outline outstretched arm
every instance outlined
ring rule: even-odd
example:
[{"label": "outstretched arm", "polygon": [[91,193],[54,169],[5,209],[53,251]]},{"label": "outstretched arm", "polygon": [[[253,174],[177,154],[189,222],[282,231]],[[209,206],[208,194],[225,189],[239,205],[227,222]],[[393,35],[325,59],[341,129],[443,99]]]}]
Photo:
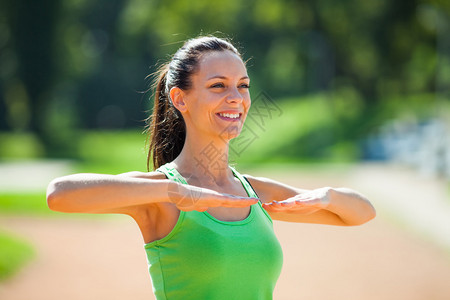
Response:
[{"label": "outstretched arm", "polygon": [[90,174],[76,174],[57,178],[50,183],[47,190],[47,202],[50,209],[61,212],[82,213],[129,213],[130,209],[134,207],[165,202],[173,203],[181,210],[205,210],[209,207],[222,206],[242,207],[256,203],[256,199],[229,195],[189,185],[185,185],[165,179],[164,175],[158,172],[145,173],[137,172],[133,172],[120,175]]},{"label": "outstretched arm", "polygon": [[305,223],[312,223],[347,226],[358,225],[364,224],[375,217],[376,213],[374,208],[366,197],[355,191],[347,188],[332,188],[328,187],[312,190],[304,190],[296,188],[265,178],[246,176],[259,195],[265,209],[274,220]]}]

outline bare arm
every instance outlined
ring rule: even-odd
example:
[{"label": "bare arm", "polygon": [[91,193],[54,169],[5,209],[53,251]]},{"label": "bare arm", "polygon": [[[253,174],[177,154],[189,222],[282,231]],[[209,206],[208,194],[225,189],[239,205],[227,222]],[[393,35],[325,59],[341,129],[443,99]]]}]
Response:
[{"label": "bare arm", "polygon": [[220,206],[248,206],[255,203],[256,199],[221,194],[214,191],[193,186],[180,184],[166,179],[164,175],[158,172],[145,173],[133,172],[120,175],[90,174],[76,174],[57,178],[50,183],[47,190],[47,202],[50,209],[61,212],[82,213],[121,213],[128,214],[131,207],[168,202],[174,203],[180,210],[205,210],[209,207]]},{"label": "bare arm", "polygon": [[263,202],[263,206],[268,212],[274,220],[305,223],[312,223],[347,226],[360,225],[365,223],[374,218],[376,214],[375,210],[369,201],[361,194],[353,190],[346,188],[332,188],[328,187],[312,190],[303,190],[265,178],[259,178],[246,176],[254,187]]},{"label": "bare arm", "polygon": [[167,197],[167,192],[169,185],[174,183],[164,179],[158,174],[150,174],[145,178],[136,176],[118,175],[94,174],[76,174],[58,178],[52,181],[49,185],[47,191],[47,202],[50,209],[61,212],[84,213],[121,212],[121,208],[150,204],[158,202],[163,202]]}]

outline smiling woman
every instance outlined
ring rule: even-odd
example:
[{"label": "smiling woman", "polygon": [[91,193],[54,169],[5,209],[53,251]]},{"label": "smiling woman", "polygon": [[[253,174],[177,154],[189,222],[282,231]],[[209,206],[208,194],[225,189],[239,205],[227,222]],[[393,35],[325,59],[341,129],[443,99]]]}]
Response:
[{"label": "smiling woman", "polygon": [[192,75],[192,87],[188,92],[174,86],[170,91],[170,97],[175,107],[182,113],[187,129],[187,134],[186,139],[201,141],[206,139],[199,136],[204,134],[209,136],[212,141],[216,139],[224,139],[228,140],[239,135],[250,107],[249,80],[245,67],[240,57],[236,54],[228,50],[226,51],[216,51],[203,54],[199,61],[199,70]]},{"label": "smiling woman", "polygon": [[148,156],[148,164],[153,160],[154,172],[132,172],[119,175],[77,174],[56,179],[49,185],[47,198],[50,209],[65,212],[103,213],[119,213],[131,216],[139,226],[144,240],[154,292],[157,299],[229,299],[270,300],[282,266],[281,247],[273,231],[272,220],[349,226],[362,224],[375,217],[375,210],[364,196],[350,189],[326,187],[309,191],[264,178],[242,175],[228,163],[229,141],[240,134],[251,104],[247,71],[239,53],[229,41],[210,36],[189,40],[177,51],[171,60],[159,70],[155,87],[155,98],[153,114],[149,119],[150,148]]},{"label": "smiling woman", "polygon": [[[219,133],[214,131],[221,130],[220,134],[227,134],[227,138],[233,138],[240,133],[250,106],[249,81],[246,68],[237,49],[230,43],[222,39],[206,37],[191,40],[177,51],[170,62],[162,66],[158,72],[159,76],[156,86],[154,107],[153,114],[150,118],[151,123],[149,128],[150,138],[150,151],[148,157],[148,166],[152,156],[155,168],[173,160],[180,154],[186,139],[196,139],[197,130],[212,130],[212,138],[216,139]],[[189,127],[197,129],[186,132]],[[192,109],[197,106],[203,109]],[[221,101],[226,97],[226,101]],[[186,137],[186,133],[191,135]]]}]

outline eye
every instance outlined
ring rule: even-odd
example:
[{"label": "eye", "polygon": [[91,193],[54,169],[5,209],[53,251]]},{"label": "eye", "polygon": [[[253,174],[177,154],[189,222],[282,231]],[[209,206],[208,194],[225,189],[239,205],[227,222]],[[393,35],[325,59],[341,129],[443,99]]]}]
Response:
[{"label": "eye", "polygon": [[212,88],[224,88],[225,87],[223,83],[215,83],[210,86]]},{"label": "eye", "polygon": [[250,85],[246,83],[242,83],[244,84],[239,85],[239,88],[243,88],[248,89],[250,88]]}]

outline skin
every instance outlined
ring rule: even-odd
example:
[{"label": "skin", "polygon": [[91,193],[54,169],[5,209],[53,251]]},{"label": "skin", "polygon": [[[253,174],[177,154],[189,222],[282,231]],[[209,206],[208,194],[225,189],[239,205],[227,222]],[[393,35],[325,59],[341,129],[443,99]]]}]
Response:
[{"label": "skin", "polygon": [[[133,172],[117,175],[91,174],[78,174],[57,178],[49,184],[47,195],[48,206],[53,210],[64,212],[105,213],[119,213],[131,216],[139,226],[145,243],[163,238],[171,231],[177,222],[180,210],[188,211],[192,210],[207,211],[217,219],[227,221],[237,221],[248,217],[251,205],[256,203],[258,199],[248,198],[246,191],[228,166],[229,141],[239,135],[251,105],[249,90],[249,80],[246,68],[240,57],[229,51],[219,51],[202,54],[197,71],[191,78],[192,86],[188,91],[175,87],[170,90],[170,97],[173,104],[181,113],[186,123],[186,141],[183,150],[173,163],[178,171],[187,181],[188,186],[169,181],[161,172]],[[374,218],[376,213],[369,201],[361,194],[351,189],[326,187],[314,190],[305,190],[294,187],[266,178],[245,175],[257,193],[264,208],[274,220],[347,226],[362,224]],[[222,159],[214,161],[214,167],[208,167],[207,171],[199,167],[198,162],[204,159],[204,149],[212,144]],[[239,113],[238,120],[223,118],[218,114],[225,113]]]}]

